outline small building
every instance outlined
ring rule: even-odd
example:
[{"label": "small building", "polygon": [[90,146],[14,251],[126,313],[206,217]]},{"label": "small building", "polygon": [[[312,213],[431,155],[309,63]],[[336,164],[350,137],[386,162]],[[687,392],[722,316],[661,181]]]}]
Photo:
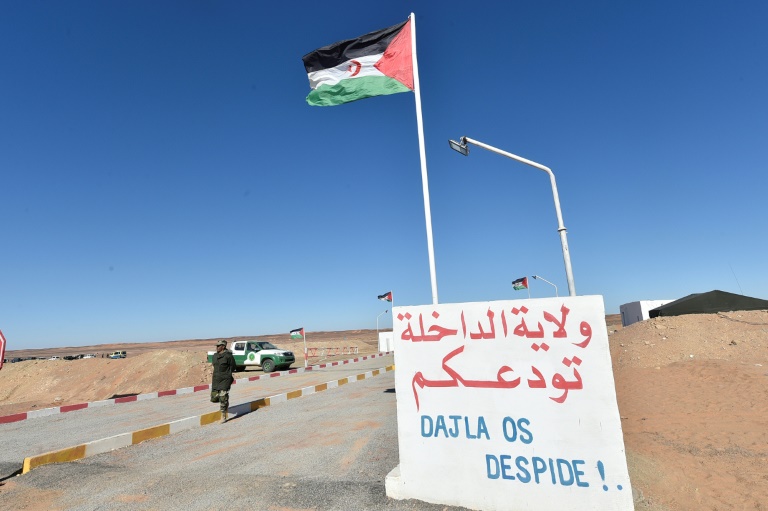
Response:
[{"label": "small building", "polygon": [[379,332],[378,347],[378,351],[383,353],[388,352],[394,351],[394,344],[393,331],[387,332]]},{"label": "small building", "polygon": [[620,306],[622,324],[623,328],[637,322],[649,319],[649,311],[662,306],[673,301],[674,300],[645,300],[641,301],[631,302]]}]

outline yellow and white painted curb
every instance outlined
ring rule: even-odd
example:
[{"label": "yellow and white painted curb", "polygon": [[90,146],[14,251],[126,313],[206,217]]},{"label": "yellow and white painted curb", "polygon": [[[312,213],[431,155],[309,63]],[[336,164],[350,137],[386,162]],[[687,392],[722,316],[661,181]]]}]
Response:
[{"label": "yellow and white painted curb", "polygon": [[[221,411],[217,411],[190,417],[132,432],[125,433],[50,452],[24,458],[22,473],[26,473],[33,469],[46,464],[75,461],[88,457],[137,444],[144,441],[180,432],[197,428],[218,422],[221,418]],[[230,416],[241,416],[264,407],[282,403],[292,399],[310,395],[357,381],[364,380],[395,369],[394,364],[386,367],[304,388],[275,395],[236,405],[229,408]]]},{"label": "yellow and white painted curb", "polygon": [[[86,409],[139,401],[163,397],[211,390],[210,384],[191,387],[140,394],[136,394],[88,403],[78,403],[17,413],[0,417],[0,424],[15,422],[62,413],[66,413]],[[393,352],[380,352],[380,353],[349,359],[284,370],[244,378],[236,379],[233,384],[247,383],[267,378],[277,377],[284,375],[303,373],[328,367],[338,366],[355,363],[388,355]]]}]

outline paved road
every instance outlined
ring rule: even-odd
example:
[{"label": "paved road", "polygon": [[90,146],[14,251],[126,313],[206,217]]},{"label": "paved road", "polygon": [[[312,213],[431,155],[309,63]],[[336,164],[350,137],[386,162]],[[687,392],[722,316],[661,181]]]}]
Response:
[{"label": "paved road", "polygon": [[[43,466],[27,474],[9,479],[0,488],[0,509],[29,510],[57,509],[81,511],[122,509],[141,510],[182,509],[186,511],[236,509],[276,511],[326,510],[413,510],[436,511],[461,509],[412,501],[394,501],[385,496],[384,481],[387,473],[398,464],[396,409],[393,371],[317,394],[267,407],[235,419],[224,425],[216,424],[172,435],[76,462]],[[364,371],[362,367],[342,366],[321,380],[327,381]],[[291,386],[281,376],[268,383]],[[177,396],[153,401],[169,403]],[[378,359],[381,368],[392,361]],[[275,394],[274,389],[261,394]],[[211,409],[208,402],[202,411]],[[309,385],[303,381],[298,387]]]},{"label": "paved road", "polygon": [[[24,458],[63,448],[184,418],[218,410],[218,404],[210,403],[208,391],[192,393],[87,409],[35,418],[8,424],[0,424],[0,437],[3,441],[0,451],[0,479],[20,469]],[[370,359],[296,374],[283,374],[277,377],[248,382],[246,378],[254,372],[238,373],[239,381],[232,388],[230,406],[361,373],[393,364],[393,355]]]}]

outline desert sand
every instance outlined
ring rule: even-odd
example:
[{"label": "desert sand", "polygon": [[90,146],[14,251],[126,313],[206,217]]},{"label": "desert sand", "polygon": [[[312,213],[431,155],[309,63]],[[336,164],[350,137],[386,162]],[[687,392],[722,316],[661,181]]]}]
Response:
[{"label": "desert sand", "polygon": [[[622,328],[618,315],[606,316],[619,410],[621,416],[628,464],[637,510],[670,511],[768,510],[768,311],[742,311],[657,318]],[[5,365],[0,373],[0,415],[54,406],[199,385],[210,382],[210,368],[204,359],[215,339],[136,344],[107,345],[43,350],[9,351],[6,357],[106,353],[120,349],[128,351],[127,359],[111,360],[102,358],[68,361],[37,360]],[[376,330],[307,333],[310,347],[357,347],[360,356],[377,352]],[[257,336],[297,354],[296,366],[303,366],[303,342],[291,341],[285,335]],[[349,358],[338,354],[325,360]],[[252,367],[244,374],[261,373]]]},{"label": "desert sand", "polygon": [[[85,354],[96,354],[96,358],[72,360],[32,360],[5,364],[0,373],[0,416],[44,408],[88,402],[145,393],[191,387],[211,382],[212,366],[207,363],[207,352],[215,350],[215,343],[222,338],[149,343],[129,343],[30,350],[8,350],[5,358],[9,360],[14,357],[43,357]],[[379,352],[376,330],[355,330],[340,332],[307,332],[307,343],[310,365],[352,358],[354,353],[364,356]],[[304,366],[304,341],[293,340],[286,334],[256,336],[259,340],[271,342],[278,348],[293,351],[296,358],[293,368]],[[260,368],[251,367],[237,374],[238,379],[262,373]],[[105,356],[117,350],[126,350],[126,359],[110,359]],[[234,341],[253,337],[226,337],[230,347]]]}]

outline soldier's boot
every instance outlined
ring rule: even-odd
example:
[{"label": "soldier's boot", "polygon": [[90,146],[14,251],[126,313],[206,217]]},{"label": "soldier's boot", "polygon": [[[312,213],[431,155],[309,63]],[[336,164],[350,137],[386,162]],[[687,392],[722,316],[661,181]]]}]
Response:
[{"label": "soldier's boot", "polygon": [[228,421],[228,413],[226,410],[221,412],[221,418],[220,423],[222,424]]}]

